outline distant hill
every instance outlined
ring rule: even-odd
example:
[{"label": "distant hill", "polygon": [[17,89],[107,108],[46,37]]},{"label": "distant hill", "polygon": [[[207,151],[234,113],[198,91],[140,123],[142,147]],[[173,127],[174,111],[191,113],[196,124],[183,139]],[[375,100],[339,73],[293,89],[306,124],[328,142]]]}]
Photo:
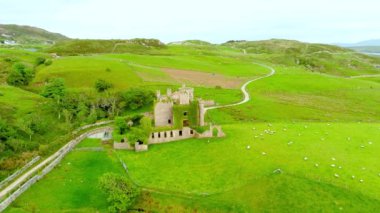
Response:
[{"label": "distant hill", "polygon": [[13,25],[8,25],[0,24],[0,42],[5,43],[12,44],[13,42],[19,44],[54,44],[55,42],[70,39],[65,36],[58,33],[54,33],[38,28],[29,26]]},{"label": "distant hill", "polygon": [[320,52],[340,53],[345,52],[352,52],[351,50],[344,48],[336,46],[323,44],[316,44],[300,42],[301,41],[278,39],[270,39],[272,40],[252,41],[229,41],[223,44],[223,45],[237,48],[244,49],[249,53],[257,53],[280,54],[284,53],[289,54],[304,54]]},{"label": "distant hill", "polygon": [[200,40],[184,40],[186,41],[182,41],[172,42],[168,44],[171,45],[177,45],[175,44],[182,45],[192,45],[205,46],[214,45],[209,42]]},{"label": "distant hill", "polygon": [[366,53],[380,53],[380,39],[372,39],[374,40],[369,40],[363,41],[356,43],[352,43],[336,44],[339,46],[349,48],[359,52]]},{"label": "distant hill", "polygon": [[336,45],[343,47],[356,47],[373,46],[380,46],[380,39],[375,39],[371,40],[368,40],[355,43],[337,43]]},{"label": "distant hill", "polygon": [[166,47],[166,45],[160,41],[156,39],[142,39],[120,40],[103,40],[81,39],[75,39],[71,40],[67,40],[58,42],[46,51],[53,53],[56,53],[60,55],[78,55],[85,54],[108,53],[142,53],[147,54],[150,52]]},{"label": "distant hill", "polygon": [[380,46],[358,46],[356,47],[349,47],[349,48],[359,52],[366,53],[380,53]]},{"label": "distant hill", "polygon": [[341,47],[332,45],[307,43],[292,40],[270,39],[272,40],[256,41],[230,41],[223,44],[223,45],[242,50],[247,53],[255,54],[259,57],[271,62],[274,64],[280,64],[288,66],[303,66],[309,70],[315,72],[327,73],[332,74],[349,76],[356,72],[364,70],[374,72],[378,72],[377,66],[380,62],[379,58],[372,57],[364,54],[359,53],[351,49]]}]

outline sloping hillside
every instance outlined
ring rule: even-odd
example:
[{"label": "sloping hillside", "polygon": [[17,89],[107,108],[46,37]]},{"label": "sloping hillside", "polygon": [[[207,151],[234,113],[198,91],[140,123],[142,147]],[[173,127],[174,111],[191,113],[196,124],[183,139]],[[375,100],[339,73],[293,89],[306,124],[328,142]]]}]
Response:
[{"label": "sloping hillside", "polygon": [[380,73],[380,69],[378,69],[376,65],[380,64],[380,59],[378,58],[358,53],[353,50],[331,45],[321,44],[305,43],[297,41],[288,40],[272,39],[273,40],[257,41],[230,41],[223,44],[225,46],[236,48],[251,54],[255,54],[259,57],[276,64],[291,66],[302,66],[313,72],[318,72],[343,76],[350,76],[370,73],[371,74],[375,74]]},{"label": "sloping hillside", "polygon": [[54,33],[35,27],[28,26],[12,25],[8,25],[0,24],[0,42],[3,42],[2,43],[7,40],[12,41],[14,41],[19,44],[52,44],[58,41],[65,40],[69,39],[67,37],[58,33]]},{"label": "sloping hillside", "polygon": [[56,53],[60,55],[76,55],[83,54],[106,53],[142,53],[146,54],[153,50],[164,48],[166,46],[162,42],[156,39],[142,39],[120,40],[82,40],[76,39],[74,40],[69,40],[60,42],[48,49],[47,51],[50,52]]}]

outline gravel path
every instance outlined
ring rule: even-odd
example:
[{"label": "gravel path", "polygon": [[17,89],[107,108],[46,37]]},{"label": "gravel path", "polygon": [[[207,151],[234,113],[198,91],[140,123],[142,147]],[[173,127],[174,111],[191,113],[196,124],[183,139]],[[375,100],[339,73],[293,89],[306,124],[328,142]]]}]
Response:
[{"label": "gravel path", "polygon": [[248,81],[241,86],[241,90],[244,96],[244,98],[242,101],[235,103],[224,105],[217,106],[205,107],[205,113],[209,110],[228,107],[237,106],[245,103],[249,101],[251,98],[248,92],[246,87],[251,83],[255,81],[269,77],[275,74],[276,73],[275,69],[269,66],[263,64],[257,63],[253,63],[269,69],[270,71],[270,73],[269,73],[264,76],[258,77]]}]

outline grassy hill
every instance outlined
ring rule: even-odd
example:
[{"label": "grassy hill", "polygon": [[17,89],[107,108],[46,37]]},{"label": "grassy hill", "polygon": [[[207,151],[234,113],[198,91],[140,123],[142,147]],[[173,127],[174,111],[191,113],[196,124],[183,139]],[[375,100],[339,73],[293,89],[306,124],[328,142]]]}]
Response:
[{"label": "grassy hill", "polygon": [[60,55],[77,55],[84,54],[107,53],[144,53],[153,52],[157,49],[165,48],[164,44],[158,40],[154,39],[143,39],[121,40],[82,40],[77,39],[73,40],[69,40],[60,42],[46,50]]},{"label": "grassy hill", "polygon": [[238,42],[231,41],[224,44],[223,45],[247,51],[247,53],[258,54],[260,58],[275,64],[290,66],[301,66],[313,72],[317,72],[345,76],[359,75],[366,73],[379,73],[379,69],[374,67],[380,63],[379,58],[370,57],[366,55],[355,52],[352,50],[336,46],[321,44],[314,44],[288,40],[271,39],[273,40],[259,41],[236,41]]},{"label": "grassy hill", "polygon": [[54,33],[46,31],[46,30],[34,27],[29,26],[11,25],[0,24],[0,41],[7,40],[12,40],[19,44],[52,44],[55,42],[68,39],[67,37],[62,35],[58,33]]}]

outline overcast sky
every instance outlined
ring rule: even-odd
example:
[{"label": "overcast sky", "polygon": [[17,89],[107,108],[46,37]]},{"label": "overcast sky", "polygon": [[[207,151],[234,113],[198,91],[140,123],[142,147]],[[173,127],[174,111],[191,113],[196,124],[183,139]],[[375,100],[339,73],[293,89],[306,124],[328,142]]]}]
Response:
[{"label": "overcast sky", "polygon": [[60,33],[73,38],[98,38],[102,39],[117,38],[125,39],[138,37],[149,38],[157,38],[165,42],[193,39],[199,39],[217,43],[233,39],[258,40],[276,38],[296,39],[301,41],[330,43],[341,42],[354,42],[371,39],[380,39],[380,0],[235,0],[231,1],[221,0],[0,0],[0,23],[29,25],[43,28],[47,30]]}]

